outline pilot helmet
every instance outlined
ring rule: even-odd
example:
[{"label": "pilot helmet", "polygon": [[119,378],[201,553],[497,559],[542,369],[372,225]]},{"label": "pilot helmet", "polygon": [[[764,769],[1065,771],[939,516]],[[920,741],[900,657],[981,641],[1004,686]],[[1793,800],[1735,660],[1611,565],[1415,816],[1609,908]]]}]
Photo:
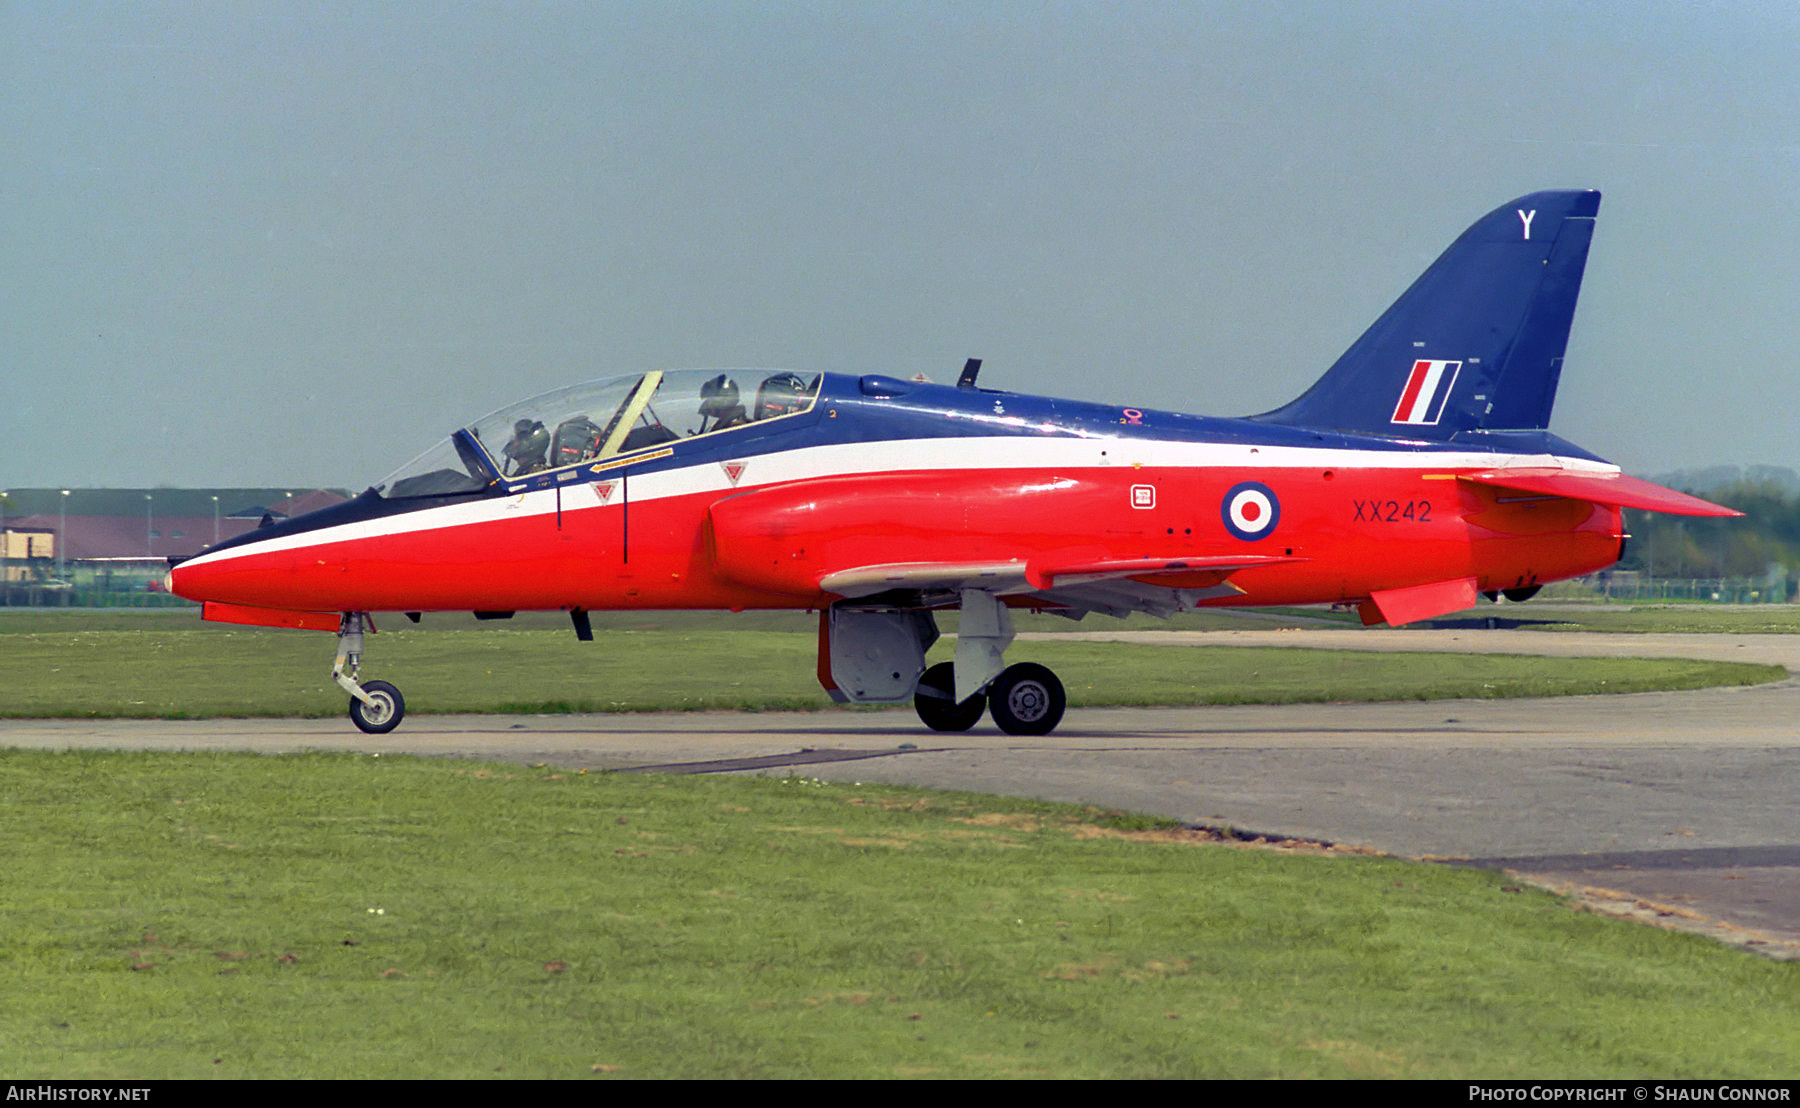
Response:
[{"label": "pilot helmet", "polygon": [[727,374],[720,374],[703,383],[700,390],[701,401],[699,410],[702,415],[718,418],[733,415],[740,407],[740,392],[735,382]]},{"label": "pilot helmet", "polygon": [[503,449],[503,456],[527,463],[541,464],[547,452],[549,441],[548,433],[541,422],[528,418],[522,418],[515,423],[513,436]]},{"label": "pilot helmet", "polygon": [[790,371],[772,375],[764,380],[758,392],[758,418],[767,418],[794,413],[803,409],[806,404],[806,385],[802,378]]}]

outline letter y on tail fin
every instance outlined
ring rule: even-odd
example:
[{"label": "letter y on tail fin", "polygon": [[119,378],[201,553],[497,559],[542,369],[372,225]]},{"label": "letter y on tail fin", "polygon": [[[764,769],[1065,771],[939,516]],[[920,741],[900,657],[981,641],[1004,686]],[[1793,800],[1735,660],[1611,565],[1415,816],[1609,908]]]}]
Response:
[{"label": "letter y on tail fin", "polygon": [[1277,424],[1440,441],[1469,430],[1540,430],[1548,425],[1600,198],[1598,191],[1537,192],[1501,206],[1471,225],[1304,395],[1286,406],[1253,418]]}]

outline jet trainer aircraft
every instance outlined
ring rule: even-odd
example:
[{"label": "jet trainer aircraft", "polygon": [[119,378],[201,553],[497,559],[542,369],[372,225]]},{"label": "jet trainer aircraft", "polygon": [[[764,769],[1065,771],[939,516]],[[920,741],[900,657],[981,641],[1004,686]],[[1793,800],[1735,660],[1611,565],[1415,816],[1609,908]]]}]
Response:
[{"label": "jet trainer aircraft", "polygon": [[[954,387],[870,376],[759,371],[655,371],[569,386],[479,419],[353,500],[241,535],[171,567],[169,591],[204,603],[204,619],[338,632],[334,680],[351,694],[350,717],[367,733],[391,731],[406,709],[392,684],[357,678],[369,613],[465,610],[496,618],[521,610],[567,610],[579,638],[590,639],[592,609],[811,609],[819,611],[818,678],[836,701],[913,703],[925,725],[965,731],[987,711],[1006,733],[1048,734],[1063,716],[1065,691],[1046,667],[1005,662],[1015,607],[1072,616],[1326,602],[1358,606],[1365,624],[1402,624],[1470,608],[1481,594],[1527,600],[1544,583],[1610,567],[1623,553],[1622,508],[1714,517],[1739,513],[1634,478],[1547,430],[1600,196],[1596,191],[1546,191],[1516,199],[1478,220],[1296,401],[1262,415],[1227,419],[1013,394],[976,387],[974,359]],[[961,613],[953,661],[925,667],[938,610]]]}]

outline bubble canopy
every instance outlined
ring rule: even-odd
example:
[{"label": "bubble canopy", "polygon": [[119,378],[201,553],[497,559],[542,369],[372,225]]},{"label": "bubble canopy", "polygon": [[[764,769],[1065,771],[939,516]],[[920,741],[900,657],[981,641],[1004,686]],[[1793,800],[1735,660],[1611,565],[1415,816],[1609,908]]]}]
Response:
[{"label": "bubble canopy", "polygon": [[458,431],[379,482],[374,491],[389,499],[444,496],[482,492],[499,481],[619,457],[807,412],[816,400],[821,377],[784,370],[698,370],[661,370],[603,379],[554,390],[499,410]]}]

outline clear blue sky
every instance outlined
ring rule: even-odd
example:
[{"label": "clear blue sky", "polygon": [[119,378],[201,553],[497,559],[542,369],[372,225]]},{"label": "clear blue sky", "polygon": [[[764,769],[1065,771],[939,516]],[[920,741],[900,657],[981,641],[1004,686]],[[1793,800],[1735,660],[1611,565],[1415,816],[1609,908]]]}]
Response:
[{"label": "clear blue sky", "polygon": [[983,356],[989,386],[1228,416],[1270,409],[1302,391],[1467,223],[1513,196],[1545,187],[1600,187],[1606,195],[1552,430],[1641,473],[1724,462],[1800,466],[1791,354],[1800,283],[1800,9],[1792,3],[705,3],[11,3],[0,4],[0,485],[317,484],[363,487],[466,422],[511,400],[573,381],[658,366],[764,365],[953,377],[966,356]]}]

